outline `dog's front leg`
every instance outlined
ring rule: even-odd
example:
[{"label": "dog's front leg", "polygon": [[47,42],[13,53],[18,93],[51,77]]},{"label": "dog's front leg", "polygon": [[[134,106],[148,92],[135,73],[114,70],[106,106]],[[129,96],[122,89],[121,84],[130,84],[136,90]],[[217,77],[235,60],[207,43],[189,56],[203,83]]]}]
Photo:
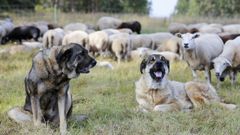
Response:
[{"label": "dog's front leg", "polygon": [[33,120],[35,126],[36,126],[40,125],[41,121],[42,113],[41,115],[40,103],[39,99],[40,100],[39,96],[35,95],[32,95],[31,98],[31,105],[32,103],[31,107],[32,105]]},{"label": "dog's front leg", "polygon": [[176,111],[180,109],[180,108],[177,104],[171,103],[173,104],[164,104],[156,105],[153,110],[155,111],[162,112]]},{"label": "dog's front leg", "polygon": [[67,131],[66,115],[66,110],[65,112],[66,108],[66,104],[65,106],[66,100],[66,95],[68,88],[68,86],[63,88],[59,91],[58,98],[58,107],[59,111],[60,127],[60,131],[61,135],[65,135]]}]

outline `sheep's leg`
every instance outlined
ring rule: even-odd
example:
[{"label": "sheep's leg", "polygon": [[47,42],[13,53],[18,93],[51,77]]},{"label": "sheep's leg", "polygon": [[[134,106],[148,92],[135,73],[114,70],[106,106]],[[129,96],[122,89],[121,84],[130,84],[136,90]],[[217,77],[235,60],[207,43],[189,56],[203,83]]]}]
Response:
[{"label": "sheep's leg", "polygon": [[210,82],[211,84],[211,73],[208,67],[205,67],[205,78],[209,84]]},{"label": "sheep's leg", "polygon": [[194,80],[196,80],[198,77],[196,71],[197,70],[191,69]]},{"label": "sheep's leg", "polygon": [[231,71],[230,74],[231,83],[233,86],[236,82],[236,79],[237,71]]}]

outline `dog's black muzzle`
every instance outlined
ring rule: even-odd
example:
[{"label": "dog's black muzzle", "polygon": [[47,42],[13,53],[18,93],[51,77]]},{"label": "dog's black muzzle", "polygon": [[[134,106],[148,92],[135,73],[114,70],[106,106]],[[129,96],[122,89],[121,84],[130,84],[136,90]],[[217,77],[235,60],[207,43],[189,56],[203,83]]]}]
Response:
[{"label": "dog's black muzzle", "polygon": [[76,72],[79,73],[89,73],[90,71],[89,70],[94,67],[97,63],[95,59],[91,58],[92,59],[88,62],[89,63],[85,65],[87,66],[81,67],[80,63],[78,66]]},{"label": "dog's black muzzle", "polygon": [[150,75],[152,78],[153,79],[157,81],[161,81],[163,78],[166,72],[164,66],[165,63],[162,61],[157,61],[150,70]]}]

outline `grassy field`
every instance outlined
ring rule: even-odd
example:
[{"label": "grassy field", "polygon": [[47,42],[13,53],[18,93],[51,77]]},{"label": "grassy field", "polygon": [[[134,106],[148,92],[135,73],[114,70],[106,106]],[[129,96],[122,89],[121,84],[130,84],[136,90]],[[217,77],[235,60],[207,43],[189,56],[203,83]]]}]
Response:
[{"label": "grassy field", "polygon": [[[71,90],[73,94],[73,115],[85,114],[89,117],[88,121],[80,123],[74,122],[73,120],[68,122],[68,130],[70,135],[95,134],[103,135],[110,134],[147,135],[157,134],[182,135],[196,134],[201,135],[236,135],[240,134],[240,109],[231,112],[215,105],[206,106],[202,108],[195,109],[191,112],[185,112],[157,113],[155,112],[143,114],[136,111],[137,103],[135,99],[135,81],[140,78],[139,66],[140,62],[134,62],[122,63],[119,65],[114,61],[109,60],[114,64],[115,69],[113,70],[97,67],[93,68],[89,74],[83,74],[79,77],[71,81]],[[42,135],[59,134],[58,128],[52,129],[50,126],[34,127],[32,123],[27,123],[20,125],[10,120],[6,114],[9,109],[15,106],[23,106],[25,95],[23,79],[31,67],[31,60],[34,53],[22,53],[12,56],[0,55],[0,135]],[[227,101],[240,105],[240,83],[232,87],[228,78],[216,92]],[[184,82],[192,80],[191,72],[184,62],[178,62],[170,64],[170,79]],[[135,15],[136,19],[145,20],[143,26],[144,32],[153,32],[166,30],[166,26],[160,27],[164,20],[152,19]],[[216,86],[216,78],[213,76],[213,85]],[[203,81],[203,73],[199,73]],[[120,18],[129,18],[127,15]],[[62,24],[67,22],[61,22]]]}]

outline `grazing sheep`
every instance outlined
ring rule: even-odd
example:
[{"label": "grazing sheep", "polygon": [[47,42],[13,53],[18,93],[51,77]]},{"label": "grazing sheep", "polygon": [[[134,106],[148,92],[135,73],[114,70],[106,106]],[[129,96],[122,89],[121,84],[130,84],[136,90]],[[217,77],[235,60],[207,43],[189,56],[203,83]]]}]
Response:
[{"label": "grazing sheep", "polygon": [[37,27],[33,26],[18,26],[20,27],[15,27],[10,33],[3,37],[2,42],[4,44],[11,40],[12,41],[17,41],[15,40],[19,41],[20,44],[22,44],[22,40],[33,39],[37,42],[40,35],[40,31]]},{"label": "grazing sheep", "polygon": [[113,17],[109,17],[103,16],[105,17],[101,17],[97,22],[97,26],[99,30],[100,30],[111,28],[115,29],[118,28],[121,24],[123,22],[119,19]]},{"label": "grazing sheep", "polygon": [[205,77],[208,82],[211,83],[211,76],[210,69],[212,68],[211,65],[211,61],[215,58],[220,55],[223,49],[223,43],[220,37],[216,34],[189,34],[191,33],[182,34],[178,33],[177,36],[182,39],[182,41],[181,45],[183,49],[183,59],[187,62],[190,67],[192,71],[192,74],[195,79],[197,78],[196,70],[205,70]]},{"label": "grazing sheep", "polygon": [[133,31],[131,29],[127,28],[121,28],[123,29],[118,29],[119,32],[124,33],[133,34]]},{"label": "grazing sheep", "polygon": [[208,24],[210,25],[205,25],[199,28],[199,32],[202,33],[221,33],[223,31],[222,26],[221,24]]},{"label": "grazing sheep", "polygon": [[206,23],[197,23],[195,24],[190,24],[187,26],[188,30],[188,32],[193,34],[194,33],[200,32],[199,31],[199,29],[204,26],[209,25]]},{"label": "grazing sheep", "polygon": [[186,25],[181,23],[171,23],[168,28],[168,31],[173,34],[180,33],[187,33],[188,31],[188,29]]},{"label": "grazing sheep", "polygon": [[[230,72],[230,76],[232,85],[236,82],[236,77],[237,73],[240,69],[240,37],[235,38],[237,39],[227,41],[224,46],[223,52],[216,58],[213,61],[214,65],[214,69],[216,74],[217,79],[221,81],[224,81],[224,77],[225,77],[227,72]],[[219,87],[219,82],[218,85]]]},{"label": "grazing sheep", "polygon": [[6,36],[7,33],[6,32],[5,28],[3,28],[0,24],[0,42],[2,45],[2,39],[5,35]]},{"label": "grazing sheep", "polygon": [[79,30],[83,31],[87,31],[88,28],[87,25],[80,23],[71,23],[66,25],[65,24],[64,28],[63,28],[66,33]]},{"label": "grazing sheep", "polygon": [[37,27],[40,31],[40,37],[44,37],[42,36],[49,30],[47,25],[41,24],[33,24],[33,26]]},{"label": "grazing sheep", "polygon": [[1,26],[5,29],[6,33],[7,34],[8,34],[14,29],[14,25],[12,21],[10,19],[6,19],[0,23]]},{"label": "grazing sheep", "polygon": [[140,22],[136,21],[131,21],[133,22],[122,22],[118,27],[118,29],[127,28],[132,30],[132,31],[137,33],[138,34],[142,33],[141,32],[141,26]]},{"label": "grazing sheep", "polygon": [[62,41],[65,34],[63,30],[64,29],[59,28],[55,28],[57,29],[49,30],[44,34],[43,39],[43,47],[46,48],[50,48],[54,46],[58,46],[62,45]]},{"label": "grazing sheep", "polygon": [[130,35],[130,43],[133,50],[134,50],[141,47],[145,47],[153,49],[155,49],[155,44],[152,39],[151,37],[146,34],[142,34],[140,35]]},{"label": "grazing sheep", "polygon": [[222,39],[223,43],[225,43],[229,40],[232,40],[239,36],[240,36],[240,32],[239,34],[231,34],[225,33],[222,33],[218,34],[221,39]]},{"label": "grazing sheep", "polygon": [[181,54],[180,46],[180,42],[178,38],[174,37],[173,37],[169,39],[164,42],[160,45],[158,47],[156,50],[161,52],[164,51],[168,51],[176,53],[180,55],[181,55],[180,52]]},{"label": "grazing sheep", "polygon": [[65,45],[67,45],[71,43],[77,43],[83,45],[85,48],[88,43],[88,34],[86,32],[82,31],[75,31],[73,32],[72,32],[64,36],[62,44]]},{"label": "grazing sheep", "polygon": [[86,49],[90,52],[92,52],[93,56],[96,56],[98,52],[99,53],[101,54],[101,55],[107,51],[108,47],[108,42],[109,38],[107,33],[103,31],[96,31],[98,32],[94,32],[90,34],[89,35],[89,42],[86,46]]},{"label": "grazing sheep", "polygon": [[144,34],[151,38],[154,44],[154,48],[151,49],[155,49],[160,45],[161,45],[168,40],[174,37],[171,33],[165,32],[158,32],[158,33]]},{"label": "grazing sheep", "polygon": [[240,34],[240,24],[230,24],[228,25],[224,25],[223,28],[223,32],[234,34]]},{"label": "grazing sheep", "polygon": [[118,33],[120,34],[115,34],[109,37],[110,51],[110,52],[114,54],[115,58],[117,58],[119,64],[121,61],[122,60],[129,60],[130,56],[131,48],[129,37],[129,34],[125,33]]}]

